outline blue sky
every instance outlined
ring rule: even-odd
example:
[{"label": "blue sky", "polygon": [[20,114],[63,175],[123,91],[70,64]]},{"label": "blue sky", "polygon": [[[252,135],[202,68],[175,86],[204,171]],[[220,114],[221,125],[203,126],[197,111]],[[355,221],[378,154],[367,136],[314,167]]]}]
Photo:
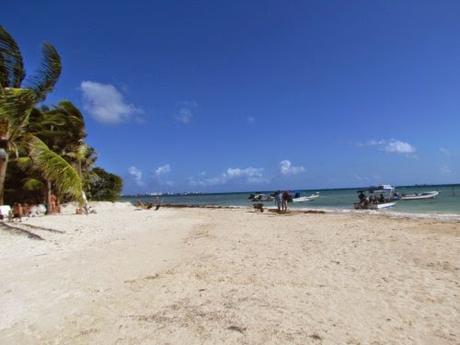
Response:
[{"label": "blue sky", "polygon": [[47,100],[48,105],[67,98],[83,109],[88,127],[88,141],[99,153],[99,165],[124,177],[126,193],[161,191],[234,191],[286,188],[321,188],[359,186],[381,183],[407,184],[460,182],[460,1],[143,1],[30,1],[2,3],[0,23],[16,38],[22,49],[28,72],[39,63],[40,43],[51,41],[62,55],[64,71],[55,91]]}]

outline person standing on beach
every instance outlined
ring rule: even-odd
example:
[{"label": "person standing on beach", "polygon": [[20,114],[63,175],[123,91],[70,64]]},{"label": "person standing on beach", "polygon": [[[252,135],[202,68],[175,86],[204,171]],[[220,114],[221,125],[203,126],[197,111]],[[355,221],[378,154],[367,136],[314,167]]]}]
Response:
[{"label": "person standing on beach", "polygon": [[281,191],[277,191],[275,194],[275,200],[277,207],[278,211],[281,211],[282,207],[282,193]]},{"label": "person standing on beach", "polygon": [[22,217],[24,216],[23,209],[23,205],[22,207],[21,203],[14,203],[12,211],[12,217],[13,219],[17,219],[20,221],[22,221]]},{"label": "person standing on beach", "polygon": [[47,213],[50,214],[55,214],[57,211],[57,198],[55,194],[53,192],[50,196],[49,200],[48,211]]},{"label": "person standing on beach", "polygon": [[285,190],[282,194],[282,211],[287,212],[287,204],[290,197],[288,192],[286,191]]}]

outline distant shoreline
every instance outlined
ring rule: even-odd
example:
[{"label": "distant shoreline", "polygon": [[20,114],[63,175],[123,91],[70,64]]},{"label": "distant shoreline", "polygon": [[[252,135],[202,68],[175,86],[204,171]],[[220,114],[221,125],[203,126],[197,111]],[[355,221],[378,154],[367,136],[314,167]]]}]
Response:
[{"label": "distant shoreline", "polygon": [[[121,198],[151,197],[162,196],[188,196],[199,195],[203,196],[210,195],[220,195],[239,194],[262,193],[270,193],[277,189],[270,190],[254,190],[246,191],[224,192],[181,192],[169,193],[167,192],[155,194],[156,193],[134,194],[130,194],[122,195]],[[291,188],[285,189],[291,191],[303,191],[307,192],[316,191],[322,192],[333,191],[360,190],[369,188],[370,184],[365,186],[348,187],[330,188]],[[404,185],[393,185],[397,189],[409,188],[442,187],[447,188],[452,187],[456,187],[460,188],[460,181],[459,183],[449,184],[426,184]]]}]

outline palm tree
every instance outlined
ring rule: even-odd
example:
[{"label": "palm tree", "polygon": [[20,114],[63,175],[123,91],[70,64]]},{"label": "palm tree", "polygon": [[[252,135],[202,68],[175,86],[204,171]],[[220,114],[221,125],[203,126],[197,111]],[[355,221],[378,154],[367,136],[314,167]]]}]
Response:
[{"label": "palm tree", "polygon": [[25,74],[22,56],[17,44],[10,34],[0,25],[0,204],[3,204],[4,185],[7,168],[11,153],[17,159],[21,152],[25,152],[31,159],[33,163],[41,172],[44,178],[52,182],[60,193],[70,195],[80,201],[82,200],[82,181],[75,169],[64,159],[52,150],[40,139],[29,130],[29,118],[35,104],[44,100],[46,96],[53,88],[61,74],[61,64],[60,57],[56,49],[49,42],[43,45],[43,56],[41,65],[37,73],[30,78],[28,83],[23,85]]},{"label": "palm tree", "polygon": [[45,106],[33,109],[29,116],[28,127],[29,131],[43,140],[48,146],[53,151],[64,157],[70,152],[78,151],[83,144],[86,137],[85,125],[83,116],[79,109],[73,105],[70,101],[60,101],[57,105],[50,108]]},{"label": "palm tree", "polygon": [[[57,106],[36,108],[31,112],[28,125],[29,131],[45,142],[50,149],[57,153],[72,165],[78,174],[82,181],[86,181],[96,159],[95,150],[84,142],[86,135],[84,119],[82,113],[69,101],[60,101]],[[48,196],[50,195],[51,189],[51,181],[46,181]],[[37,186],[38,184],[29,179],[28,188],[32,185]]]}]

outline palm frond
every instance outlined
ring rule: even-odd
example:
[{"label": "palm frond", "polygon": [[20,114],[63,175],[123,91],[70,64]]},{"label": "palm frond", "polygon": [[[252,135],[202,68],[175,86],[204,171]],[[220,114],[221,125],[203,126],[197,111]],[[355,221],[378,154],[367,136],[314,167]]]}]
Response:
[{"label": "palm frond", "polygon": [[0,25],[0,84],[2,88],[9,87],[19,88],[25,76],[25,73],[22,56],[18,46],[16,42],[10,34]]},{"label": "palm frond", "polygon": [[62,66],[61,65],[61,59],[55,47],[49,43],[44,43],[42,50],[42,59],[40,67],[38,71],[31,77],[30,82],[30,87],[35,93],[37,98],[37,102],[43,101],[48,93],[53,89],[58,80],[61,73]]},{"label": "palm frond", "polygon": [[4,57],[2,52],[0,52],[0,89],[1,89],[9,84],[9,77],[6,65],[6,61]]},{"label": "palm frond", "polygon": [[35,102],[35,97],[34,93],[27,89],[5,88],[4,93],[0,93],[0,122],[2,126],[2,135],[8,134],[10,138],[14,136],[17,133],[21,131],[27,122],[29,113]]},{"label": "palm frond", "polygon": [[83,115],[79,109],[70,101],[65,100],[58,103],[56,110],[64,112],[67,117],[67,120],[69,124],[74,131],[72,131],[82,139],[86,137],[85,124]]},{"label": "palm frond", "polygon": [[20,157],[16,159],[16,163],[19,168],[20,169],[24,171],[25,171],[31,168],[32,166],[32,161],[30,157]]},{"label": "palm frond", "polygon": [[41,190],[45,188],[45,184],[41,181],[37,179],[33,178],[27,178],[23,180],[23,187],[25,190],[32,191],[37,191]]},{"label": "palm frond", "polygon": [[44,178],[51,180],[61,195],[67,195],[72,197],[81,202],[83,201],[82,188],[82,181],[75,169],[65,160],[60,156],[49,149],[45,143],[38,138],[30,134],[26,134],[24,139],[28,144],[29,154],[35,164],[41,172]]}]

